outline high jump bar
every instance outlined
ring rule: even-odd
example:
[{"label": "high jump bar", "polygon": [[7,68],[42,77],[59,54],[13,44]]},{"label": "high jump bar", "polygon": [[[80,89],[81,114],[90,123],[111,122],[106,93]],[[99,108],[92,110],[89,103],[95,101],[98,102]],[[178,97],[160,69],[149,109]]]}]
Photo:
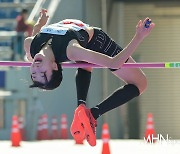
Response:
[{"label": "high jump bar", "polygon": [[[127,63],[123,64],[122,68],[180,68],[180,62],[147,62],[143,63]],[[92,64],[83,62],[77,63],[64,62],[63,64],[62,62],[62,67],[65,68],[85,68],[89,67],[96,68],[105,68],[107,67],[96,65],[97,64]],[[15,61],[0,61],[0,66],[9,67],[7,66],[12,67],[29,67],[31,64],[31,62]]]}]

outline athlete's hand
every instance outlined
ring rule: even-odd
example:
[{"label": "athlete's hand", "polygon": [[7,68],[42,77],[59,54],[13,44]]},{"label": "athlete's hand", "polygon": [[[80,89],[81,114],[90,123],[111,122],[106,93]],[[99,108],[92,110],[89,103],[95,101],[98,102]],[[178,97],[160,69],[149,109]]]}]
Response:
[{"label": "athlete's hand", "polygon": [[147,37],[155,26],[155,24],[151,22],[152,23],[150,23],[148,28],[145,27],[145,25],[147,21],[147,20],[151,21],[151,19],[147,17],[142,23],[142,20],[139,21],[136,27],[136,35],[138,38],[143,40],[146,36]]},{"label": "athlete's hand", "polygon": [[37,24],[41,26],[41,27],[45,25],[46,24],[49,17],[47,13],[47,10],[45,9],[41,9],[40,13],[40,17],[38,19]]}]

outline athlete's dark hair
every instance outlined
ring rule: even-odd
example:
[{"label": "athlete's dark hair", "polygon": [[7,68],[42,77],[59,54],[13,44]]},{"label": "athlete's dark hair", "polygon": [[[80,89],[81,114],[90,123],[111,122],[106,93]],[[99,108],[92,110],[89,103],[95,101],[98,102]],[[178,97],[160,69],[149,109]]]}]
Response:
[{"label": "athlete's dark hair", "polygon": [[[45,83],[45,84],[35,81],[31,80],[33,81],[33,84],[29,86],[29,88],[33,88],[37,87],[41,89],[48,90],[52,90],[56,88],[60,85],[61,82],[63,77],[62,73],[62,69],[61,64],[57,64],[58,68],[57,72],[56,70],[53,70],[52,75],[50,81]],[[31,78],[32,80],[32,75]]]}]

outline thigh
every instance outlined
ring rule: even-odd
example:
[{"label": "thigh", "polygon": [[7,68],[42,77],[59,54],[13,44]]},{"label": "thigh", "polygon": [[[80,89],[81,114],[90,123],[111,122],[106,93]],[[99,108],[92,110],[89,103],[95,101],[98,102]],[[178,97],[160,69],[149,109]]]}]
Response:
[{"label": "thigh", "polygon": [[[142,86],[143,87],[145,87],[143,86],[147,84],[146,81],[147,83],[146,77],[142,70],[138,68],[122,68],[118,70],[113,72],[111,72],[126,83],[131,84],[133,84],[139,87],[140,91]],[[134,59],[131,56],[127,62],[128,63],[136,63]]]}]

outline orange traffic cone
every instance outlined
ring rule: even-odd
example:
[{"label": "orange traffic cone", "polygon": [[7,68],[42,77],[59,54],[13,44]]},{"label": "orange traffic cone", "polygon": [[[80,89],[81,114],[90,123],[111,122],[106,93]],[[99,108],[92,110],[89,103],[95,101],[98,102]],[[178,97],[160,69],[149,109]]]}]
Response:
[{"label": "orange traffic cone", "polygon": [[66,114],[62,114],[61,116],[61,120],[60,131],[60,139],[68,139],[68,130],[67,119]]},{"label": "orange traffic cone", "polygon": [[102,127],[102,139],[103,143],[102,154],[110,154],[109,142],[110,136],[109,132],[108,125],[107,123],[104,123]]},{"label": "orange traffic cone", "polygon": [[52,119],[51,126],[51,139],[58,139],[59,138],[58,129],[57,118],[55,115]]},{"label": "orange traffic cone", "polygon": [[153,117],[152,113],[148,113],[147,118],[147,122],[145,134],[145,138],[147,142],[152,143],[156,141],[152,138],[156,137],[155,129],[154,128],[154,124]]},{"label": "orange traffic cone", "polygon": [[43,114],[42,117],[42,139],[44,140],[48,140],[49,138],[48,124],[48,115],[47,114]]},{"label": "orange traffic cone", "polygon": [[42,140],[42,116],[40,116],[38,120],[37,132],[36,137],[37,140]]},{"label": "orange traffic cone", "polygon": [[12,123],[11,138],[12,146],[16,147],[20,146],[21,138],[21,136],[19,128],[18,118],[15,114],[12,118]]},{"label": "orange traffic cone", "polygon": [[19,120],[18,118],[19,122],[19,127],[22,140],[25,141],[25,131],[24,124],[24,120],[23,116],[19,116]]}]

